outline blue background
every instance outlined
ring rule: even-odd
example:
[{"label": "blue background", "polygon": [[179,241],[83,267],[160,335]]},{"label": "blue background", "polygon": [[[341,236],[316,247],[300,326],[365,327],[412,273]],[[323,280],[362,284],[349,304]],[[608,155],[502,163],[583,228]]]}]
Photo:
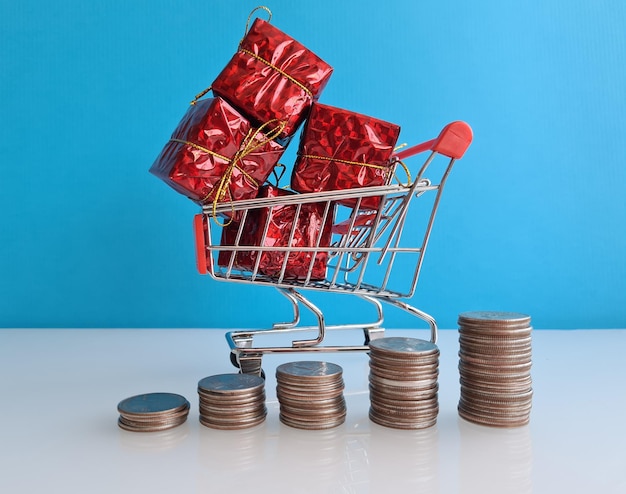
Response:
[{"label": "blue background", "polygon": [[[434,315],[442,328],[455,328],[457,313],[468,310],[504,310],[530,313],[536,328],[626,328],[626,5],[622,0],[442,1],[303,1],[271,0],[272,23],[306,45],[336,69],[320,101],[401,124],[401,140],[411,144],[433,138],[448,121],[465,120],[473,127],[475,140],[448,182],[413,304]],[[0,181],[0,327],[261,327],[291,317],[290,306],[271,288],[220,283],[196,274],[191,221],[199,208],[147,172],[195,94],[207,86],[232,56],[244,31],[245,20],[257,1],[44,1],[22,0],[0,5],[0,159],[2,174]],[[331,322],[353,322],[358,307],[340,295],[321,302]],[[386,327],[407,327],[415,323],[406,316],[390,311]]]}]

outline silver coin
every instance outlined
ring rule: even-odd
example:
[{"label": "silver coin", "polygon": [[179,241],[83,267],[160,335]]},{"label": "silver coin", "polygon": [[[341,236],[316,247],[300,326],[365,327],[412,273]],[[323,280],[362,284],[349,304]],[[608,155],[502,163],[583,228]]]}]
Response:
[{"label": "silver coin", "polygon": [[464,350],[470,349],[478,353],[484,353],[488,354],[497,353],[518,352],[521,353],[532,350],[532,338],[518,339],[505,339],[485,338],[481,339],[477,338],[471,338],[461,334],[458,339],[460,348]]},{"label": "silver coin", "polygon": [[437,362],[440,355],[438,351],[434,353],[425,354],[409,353],[383,353],[370,350],[370,359],[379,363],[382,365],[401,365],[416,366],[433,363]]},{"label": "silver coin", "polygon": [[378,413],[370,408],[369,413],[369,417],[371,421],[379,425],[391,428],[399,429],[412,430],[424,429],[429,428],[435,425],[437,421],[437,413],[435,413],[431,416],[417,419],[400,419],[396,417],[392,418]]},{"label": "silver coin", "polygon": [[380,386],[386,386],[394,388],[397,390],[401,389],[409,391],[412,390],[418,390],[430,388],[437,384],[437,376],[432,376],[428,379],[424,378],[412,381],[401,381],[379,377],[370,373],[369,378],[369,382]]},{"label": "silver coin", "polygon": [[438,385],[432,388],[419,391],[412,391],[407,393],[401,392],[393,392],[388,389],[390,388],[383,389],[377,388],[371,385],[369,387],[371,401],[387,400],[391,403],[403,404],[405,402],[409,403],[418,401],[427,400],[437,396],[438,392]]},{"label": "silver coin", "polygon": [[468,311],[459,313],[458,320],[464,322],[500,323],[507,324],[529,324],[531,320],[530,316],[526,314],[515,312],[493,311]]},{"label": "silver coin", "polygon": [[344,415],[346,411],[345,403],[344,406],[331,408],[318,408],[310,409],[287,406],[280,406],[280,413],[287,415],[295,419],[304,420],[317,420],[322,421],[326,420],[330,417],[335,417],[338,415]]},{"label": "silver coin", "polygon": [[379,399],[375,399],[371,400],[370,405],[374,408],[382,412],[383,411],[390,413],[408,414],[422,412],[427,412],[438,406],[438,395],[434,395],[433,397],[429,398],[412,401],[399,401]]},{"label": "silver coin", "polygon": [[343,371],[339,365],[327,362],[313,361],[302,361],[298,362],[293,362],[282,364],[277,368],[276,373],[277,379],[286,378],[290,376],[304,377],[313,379],[318,378],[323,379],[335,376],[341,375]]},{"label": "silver coin", "polygon": [[439,373],[438,368],[431,372],[419,373],[413,373],[409,375],[402,376],[394,372],[380,371],[375,368],[370,368],[368,375],[369,382],[374,381],[389,382],[394,385],[407,387],[411,387],[412,385],[423,386],[424,384],[433,380],[437,380]]},{"label": "silver coin", "polygon": [[268,415],[266,410],[242,415],[225,416],[213,414],[200,414],[199,418],[206,423],[213,423],[223,425],[245,425],[256,421]]},{"label": "silver coin", "polygon": [[199,401],[201,405],[210,406],[224,408],[235,408],[244,407],[264,402],[265,400],[265,393],[262,393],[255,396],[249,397],[244,398],[236,400],[229,400],[212,397],[211,399],[201,396],[199,397]]},{"label": "silver coin", "polygon": [[512,322],[495,320],[491,321],[463,321],[459,318],[458,322],[459,328],[476,329],[487,331],[496,331],[510,329],[512,330],[519,329],[531,328],[530,321],[526,322]]},{"label": "silver coin", "polygon": [[389,355],[394,356],[398,354],[421,355],[430,355],[439,353],[439,349],[434,343],[416,338],[400,337],[386,337],[372,340],[369,344],[371,354],[384,356]]},{"label": "silver coin", "polygon": [[157,432],[166,430],[171,429],[180,425],[186,421],[184,420],[178,421],[152,424],[148,426],[142,425],[138,426],[131,423],[128,423],[120,417],[118,420],[118,426],[122,429],[132,432]]},{"label": "silver coin", "polygon": [[475,339],[470,340],[461,336],[459,339],[459,347],[463,352],[488,355],[499,354],[510,354],[523,353],[532,351],[532,343],[530,339],[523,341],[510,340],[506,341],[502,340],[486,339],[479,341]]},{"label": "silver coin", "polygon": [[532,406],[532,389],[516,395],[488,395],[473,393],[464,390],[460,395],[460,399],[468,403],[478,406],[490,409],[517,409]]},{"label": "silver coin", "polygon": [[344,383],[342,379],[336,380],[332,382],[321,382],[316,379],[309,381],[303,377],[297,382],[277,381],[277,387],[279,387],[293,390],[297,392],[301,392],[305,393],[310,391],[319,393],[336,391],[344,388]]},{"label": "silver coin", "polygon": [[458,408],[463,410],[467,413],[470,413],[485,420],[503,421],[507,420],[511,421],[518,420],[525,420],[530,414],[530,407],[526,407],[517,409],[501,409],[481,407],[471,403],[460,401],[458,407]]},{"label": "silver coin", "polygon": [[509,397],[514,397],[529,392],[532,388],[530,383],[525,383],[520,385],[510,384],[501,384],[499,383],[494,385],[490,383],[488,384],[482,384],[479,386],[474,385],[470,386],[463,384],[461,386],[461,393],[465,395],[472,394],[481,394],[487,396],[492,393],[494,396]]},{"label": "silver coin", "polygon": [[160,415],[164,413],[174,412],[190,407],[189,402],[181,395],[170,393],[162,393],[151,393],[138,395],[127,398],[121,401],[117,407],[118,412],[124,414],[130,414],[143,416],[154,415]]},{"label": "silver coin", "polygon": [[532,350],[528,349],[524,351],[508,352],[500,352],[484,353],[475,351],[466,347],[462,347],[458,353],[459,358],[469,361],[475,360],[480,361],[514,361],[521,362],[530,360],[532,357]]},{"label": "silver coin", "polygon": [[528,375],[533,363],[531,362],[521,364],[497,365],[480,365],[476,363],[469,363],[464,360],[460,360],[458,365],[459,371],[464,373],[479,374],[490,376],[494,378],[525,376]]},{"label": "silver coin", "polygon": [[279,391],[276,396],[280,404],[283,404],[289,406],[314,409],[328,407],[340,403],[344,400],[343,394],[325,397],[321,397],[320,399],[311,400],[304,396],[300,397],[289,395]]},{"label": "silver coin", "polygon": [[457,354],[460,360],[470,364],[474,362],[479,364],[492,363],[512,364],[517,363],[527,363],[532,361],[532,352],[518,353],[494,353],[490,354],[470,352],[462,350]]},{"label": "silver coin", "polygon": [[486,426],[507,428],[508,427],[520,427],[528,424],[530,420],[530,414],[519,417],[499,417],[501,418],[488,417],[466,410],[459,405],[458,410],[459,416],[467,421]]},{"label": "silver coin", "polygon": [[345,416],[337,418],[333,420],[322,421],[318,422],[305,422],[296,420],[292,420],[288,417],[284,416],[283,414],[279,414],[279,419],[282,424],[295,428],[307,430],[325,430],[337,427],[341,425],[345,422]]},{"label": "silver coin", "polygon": [[209,376],[202,379],[198,382],[198,390],[206,393],[229,394],[236,394],[240,395],[245,391],[254,392],[264,387],[265,380],[258,376],[250,374],[233,374],[224,374]]},{"label": "silver coin", "polygon": [[515,360],[504,360],[472,359],[461,359],[460,363],[466,368],[478,371],[493,372],[497,373],[502,372],[511,372],[515,371],[520,372],[524,371],[529,372],[532,367],[532,360],[528,360],[520,362]]},{"label": "silver coin", "polygon": [[498,394],[503,396],[520,394],[526,392],[531,389],[532,380],[517,382],[495,382],[491,381],[487,382],[476,382],[476,380],[470,381],[470,384],[467,384],[467,380],[463,378],[461,381],[461,390],[471,392],[471,391],[484,392]]},{"label": "silver coin", "polygon": [[266,418],[266,415],[261,415],[253,419],[242,421],[238,420],[230,422],[219,422],[213,421],[202,416],[200,416],[199,420],[201,424],[207,427],[215,429],[228,430],[239,430],[254,427],[264,422]]},{"label": "silver coin", "polygon": [[484,418],[507,419],[515,419],[524,418],[529,415],[532,407],[532,405],[528,405],[516,407],[502,407],[482,406],[476,403],[460,400],[458,405],[464,409],[464,410]]},{"label": "silver coin", "polygon": [[397,362],[392,363],[370,358],[369,365],[370,370],[391,373],[402,373],[400,374],[408,373],[413,374],[436,373],[438,372],[439,364],[438,360],[431,362],[425,362],[414,365],[404,361],[400,360]]}]

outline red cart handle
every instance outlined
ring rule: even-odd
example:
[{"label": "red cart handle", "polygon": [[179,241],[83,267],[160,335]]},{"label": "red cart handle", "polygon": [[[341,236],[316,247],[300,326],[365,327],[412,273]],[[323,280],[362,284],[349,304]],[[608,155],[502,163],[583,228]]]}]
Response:
[{"label": "red cart handle", "polygon": [[471,127],[466,123],[462,121],[455,121],[445,126],[437,138],[428,141],[406,149],[400,152],[395,155],[400,161],[406,158],[425,151],[434,151],[450,158],[461,159],[465,152],[471,143],[473,135]]},{"label": "red cart handle", "polygon": [[198,272],[203,275],[208,273],[206,240],[206,233],[204,215],[200,214],[196,214],[194,217],[193,224],[195,236],[196,258],[196,263]]}]

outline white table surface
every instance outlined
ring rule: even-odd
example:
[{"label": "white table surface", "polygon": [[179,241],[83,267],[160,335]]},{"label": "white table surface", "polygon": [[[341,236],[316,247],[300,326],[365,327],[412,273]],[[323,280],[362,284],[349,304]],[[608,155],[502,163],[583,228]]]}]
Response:
[{"label": "white table surface", "polygon": [[[509,430],[474,425],[459,418],[455,409],[459,397],[457,331],[440,331],[440,411],[437,426],[421,431],[402,431],[381,427],[368,420],[367,355],[359,353],[265,355],[263,365],[267,375],[268,418],[263,425],[240,431],[216,431],[198,424],[197,382],[205,376],[235,371],[230,364],[223,330],[0,330],[0,493],[45,492],[82,493],[162,493],[177,492],[218,493],[406,493],[626,493],[626,330],[533,331],[533,406],[530,425]],[[343,367],[348,415],[344,425],[328,431],[308,431],[291,428],[279,423],[274,372],[279,363],[305,359],[332,361]],[[178,428],[158,433],[132,433],[117,428],[117,403],[128,396],[157,391],[182,393],[193,405],[187,422]],[[425,336],[423,332],[387,331],[387,335]]]}]

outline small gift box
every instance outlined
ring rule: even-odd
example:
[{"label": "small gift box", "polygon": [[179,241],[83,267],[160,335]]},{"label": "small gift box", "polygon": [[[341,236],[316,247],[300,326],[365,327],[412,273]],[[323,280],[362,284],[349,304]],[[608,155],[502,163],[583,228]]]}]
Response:
[{"label": "small gift box", "polygon": [[[326,105],[315,103],[312,108],[301,137],[298,153],[291,180],[291,189],[300,192],[313,192],[348,189],[360,187],[384,185],[388,184],[392,177],[395,164],[391,158],[400,132],[400,126],[350,111]],[[380,197],[367,197],[362,199],[360,209],[376,209],[380,202]],[[349,199],[340,203],[354,207],[355,200]]]},{"label": "small gift box", "polygon": [[311,106],[326,85],[332,73],[332,67],[298,42],[266,21],[257,18],[240,43],[238,50],[211,86],[214,93],[224,98],[257,123],[264,123],[274,119],[286,123],[280,137],[292,136],[306,117]]},{"label": "small gift box", "polygon": [[254,128],[239,112],[223,99],[217,97],[202,100],[190,107],[149,171],[163,180],[174,189],[200,204],[215,203],[254,198],[284,152],[284,147],[274,141],[282,126]]},{"label": "small gift box", "polygon": [[[290,204],[251,209],[245,219],[244,225],[234,221],[222,229],[221,246],[280,247],[290,247],[283,250],[241,250],[237,251],[221,250],[218,256],[218,265],[242,270],[253,271],[258,259],[258,273],[275,278],[279,277],[287,256],[284,275],[285,280],[296,279],[305,280],[311,270],[310,280],[323,280],[326,275],[328,249],[331,241],[335,207],[334,203],[320,202],[301,204],[297,218],[298,206]],[[260,189],[258,198],[270,198],[293,195],[293,192],[267,184]],[[303,248],[321,248],[319,252],[298,249]]]}]

